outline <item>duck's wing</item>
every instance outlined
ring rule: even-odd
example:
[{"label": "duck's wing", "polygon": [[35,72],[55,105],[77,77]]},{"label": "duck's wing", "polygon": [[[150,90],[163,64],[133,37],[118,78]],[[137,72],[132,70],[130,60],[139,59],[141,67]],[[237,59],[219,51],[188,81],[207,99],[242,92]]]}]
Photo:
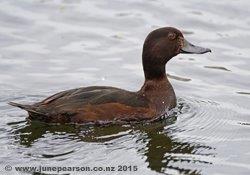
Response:
[{"label": "duck's wing", "polygon": [[73,106],[78,104],[81,105],[87,104],[94,105],[109,103],[121,103],[129,106],[138,107],[143,107],[148,106],[147,100],[143,97],[136,93],[117,88],[104,86],[93,86],[89,87],[86,87],[69,90],[61,92],[51,96],[40,102],[35,105],[54,105],[65,106],[69,105]]},{"label": "duck's wing", "polygon": [[47,120],[51,119],[53,117],[58,116],[57,120],[62,120],[63,117],[63,122],[70,122],[70,116],[79,116],[82,120],[83,115],[90,118],[94,116],[96,120],[103,115],[108,115],[106,118],[113,118],[114,116],[107,112],[115,109],[120,110],[112,112],[118,114],[122,113],[127,114],[146,113],[149,108],[149,101],[142,96],[134,92],[123,90],[118,88],[103,86],[92,86],[88,87],[74,89],[61,92],[51,96],[40,102],[33,105],[22,105],[15,103],[11,103],[11,105],[19,107],[29,112],[31,118],[40,119],[44,120],[44,116],[46,116]]}]

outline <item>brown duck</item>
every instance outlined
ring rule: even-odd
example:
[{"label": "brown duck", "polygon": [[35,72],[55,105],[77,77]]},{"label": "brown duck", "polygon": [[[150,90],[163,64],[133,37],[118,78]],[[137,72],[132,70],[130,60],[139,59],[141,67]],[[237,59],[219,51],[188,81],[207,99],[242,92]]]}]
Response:
[{"label": "brown duck", "polygon": [[29,119],[33,120],[37,120],[50,123],[92,123],[96,124],[114,122],[136,122],[144,120],[152,121],[163,115],[169,110],[176,106],[176,98],[175,93],[166,75],[165,68],[166,63],[173,57],[180,53],[195,54],[201,54],[212,51],[209,49],[195,46],[186,41],[180,31],[171,27],[164,27],[152,31],[147,37],[143,46],[142,58],[145,81],[140,90],[136,92],[132,92],[114,87],[100,86],[83,87],[60,92],[32,105],[24,105],[12,102],[9,103],[9,104],[26,110],[29,114]]}]

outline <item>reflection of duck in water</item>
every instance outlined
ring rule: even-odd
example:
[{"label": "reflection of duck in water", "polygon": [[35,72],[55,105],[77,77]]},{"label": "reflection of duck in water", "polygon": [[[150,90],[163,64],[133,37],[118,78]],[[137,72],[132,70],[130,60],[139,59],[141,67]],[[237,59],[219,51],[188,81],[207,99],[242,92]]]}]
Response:
[{"label": "reflection of duck in water", "polygon": [[152,31],[147,37],[144,43],[142,57],[145,80],[144,84],[138,92],[132,92],[117,88],[102,86],[96,86],[74,89],[58,93],[44,100],[33,105],[23,105],[11,102],[10,104],[21,108],[29,112],[30,119],[43,121],[50,123],[54,122],[59,123],[96,123],[116,121],[116,122],[150,120],[153,120],[162,115],[168,110],[174,108],[176,105],[176,99],[174,91],[166,76],[165,67],[166,63],[173,57],[180,53],[190,53],[201,54],[212,51],[211,50],[193,45],[186,41],[180,31],[174,28],[166,27]]},{"label": "reflection of duck in water", "polygon": [[[172,135],[173,132],[171,128],[165,129],[164,127],[174,124],[177,118],[177,114],[171,116],[166,120],[160,121],[150,124],[143,125],[139,124],[124,127],[117,125],[111,125],[107,127],[92,127],[77,125],[49,125],[45,123],[36,122],[32,122],[24,127],[14,131],[17,139],[20,143],[20,144],[31,148],[33,143],[44,137],[44,135],[50,133],[54,135],[63,134],[66,138],[68,140],[72,139],[79,143],[81,141],[83,145],[85,142],[89,142],[109,144],[116,144],[116,139],[121,140],[124,135],[137,135],[137,141],[143,145],[138,150],[138,156],[146,157],[145,161],[148,163],[148,168],[157,172],[168,172],[168,170],[173,170],[176,172],[184,174],[200,174],[199,171],[195,167],[191,168],[183,167],[181,162],[192,163],[199,163],[199,165],[211,163],[205,161],[201,161],[199,157],[196,160],[195,155],[200,155],[202,151],[212,149],[211,147],[201,144],[197,144],[179,140]],[[66,154],[70,154],[75,151],[72,150],[66,153],[56,154],[46,154],[40,155],[46,158],[50,158],[63,156]],[[193,155],[192,160],[186,159],[187,155]],[[18,124],[13,123],[9,125],[16,128]],[[181,104],[178,106],[181,111]],[[127,146],[131,148],[132,144]],[[125,152],[122,149],[121,154]],[[179,157],[177,156],[183,155],[183,157]]]}]

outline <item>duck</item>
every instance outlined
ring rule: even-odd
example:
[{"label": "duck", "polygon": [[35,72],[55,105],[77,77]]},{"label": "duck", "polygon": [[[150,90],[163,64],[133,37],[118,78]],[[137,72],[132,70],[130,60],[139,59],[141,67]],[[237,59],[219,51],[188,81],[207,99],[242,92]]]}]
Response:
[{"label": "duck", "polygon": [[176,107],[177,102],[174,90],[170,82],[167,77],[166,70],[166,64],[174,57],[179,54],[203,54],[211,51],[211,49],[193,45],[185,39],[181,31],[173,27],[164,27],[153,30],[149,33],[144,42],[142,52],[142,63],[145,80],[142,86],[138,91],[134,92],[114,87],[104,86],[96,86],[82,87],[64,91],[55,94],[39,102],[32,104],[21,104],[14,102],[9,102],[9,105],[21,108],[29,113],[27,119],[50,123],[56,123],[63,124],[67,123],[84,124],[126,123],[146,121],[153,121],[163,116],[170,110]]}]

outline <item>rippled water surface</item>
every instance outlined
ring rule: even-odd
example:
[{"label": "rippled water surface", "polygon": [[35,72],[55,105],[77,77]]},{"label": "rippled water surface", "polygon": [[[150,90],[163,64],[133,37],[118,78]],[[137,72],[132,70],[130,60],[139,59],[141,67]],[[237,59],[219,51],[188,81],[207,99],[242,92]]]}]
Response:
[{"label": "rippled water surface", "polygon": [[[15,0],[1,0],[0,5],[0,94],[1,126],[0,130],[1,174],[16,174],[15,170],[8,172],[4,170],[5,165],[18,166],[107,166],[130,165],[139,167],[136,172],[96,172],[91,174],[191,174],[250,174],[250,56],[250,17],[250,2],[246,0],[233,0],[211,1],[192,0],[188,1],[176,0],[169,1],[163,0],[130,0],[126,1],[116,0],[95,1],[91,0],[31,0],[27,1]],[[178,106],[175,113],[165,120],[157,123],[146,125],[131,125],[102,127],[67,125],[48,125],[36,122],[30,123],[24,121],[27,115],[25,112],[7,105],[7,101],[28,102],[36,102],[56,92],[76,87],[94,85],[106,85],[115,86],[131,90],[139,89],[144,80],[141,62],[141,50],[144,39],[149,31],[162,26],[174,26],[182,30],[186,38],[196,44],[211,48],[213,53],[203,55],[178,55],[167,64],[167,71],[178,98]]]}]

